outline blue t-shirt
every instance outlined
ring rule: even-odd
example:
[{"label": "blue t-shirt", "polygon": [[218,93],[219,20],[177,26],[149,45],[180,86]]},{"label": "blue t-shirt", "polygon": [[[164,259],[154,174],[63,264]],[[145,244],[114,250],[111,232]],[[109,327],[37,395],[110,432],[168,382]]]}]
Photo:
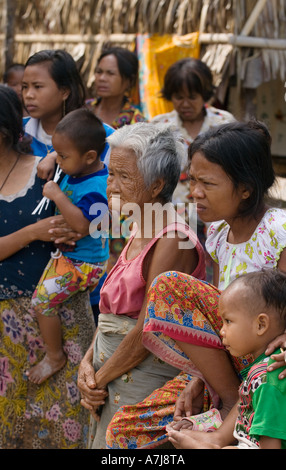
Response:
[{"label": "blue t-shirt", "polygon": [[[31,145],[34,155],[44,157],[50,152],[54,151],[52,145],[48,145],[38,140],[36,136],[37,134],[38,120],[34,119],[36,118],[27,117],[23,118],[23,125],[27,135],[31,135],[32,139]],[[109,159],[109,150],[110,152],[109,144],[106,142],[104,149],[100,157],[103,162],[104,160],[108,166]],[[106,138],[116,130],[109,125],[102,123],[104,127],[106,134]]]},{"label": "blue t-shirt", "polygon": [[[52,145],[48,145],[38,140],[36,136],[39,122],[36,118],[27,117],[23,118],[23,125],[27,135],[31,136],[32,138],[31,146],[33,151],[33,154],[44,158],[48,153],[54,151]],[[92,304],[97,304],[99,301],[99,293],[101,286],[101,281],[98,286],[91,292],[90,296]],[[100,156],[101,160],[105,162],[108,167],[110,149],[109,144],[106,142],[104,150]],[[103,123],[104,128],[106,133],[106,138],[116,130],[110,126],[105,123]],[[103,277],[99,280],[102,281]],[[61,174],[60,181],[62,178]]]},{"label": "blue t-shirt", "polygon": [[[81,209],[84,216],[91,222],[98,216],[101,220],[108,211],[107,198],[106,194],[108,171],[105,164],[103,169],[95,173],[78,178],[65,175],[60,184],[60,188],[71,201],[75,205]],[[67,246],[61,247],[62,251],[66,252],[66,256],[72,259],[91,263],[104,262],[109,258],[109,245],[107,237],[88,235],[77,241],[75,247]],[[55,213],[59,213],[57,209]]]}]

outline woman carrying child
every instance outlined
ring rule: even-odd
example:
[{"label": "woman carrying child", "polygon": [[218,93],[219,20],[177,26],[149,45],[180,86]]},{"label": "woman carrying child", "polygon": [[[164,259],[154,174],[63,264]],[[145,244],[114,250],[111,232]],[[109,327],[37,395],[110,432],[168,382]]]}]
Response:
[{"label": "woman carrying child", "polygon": [[40,214],[32,214],[33,210],[41,199],[44,182],[37,175],[37,167],[41,158],[32,155],[22,126],[22,108],[20,100],[11,88],[0,85],[0,205],[1,219],[0,242],[0,354],[1,377],[0,398],[0,445],[2,449],[66,449],[86,447],[86,434],[88,426],[88,414],[80,405],[80,397],[76,385],[78,365],[92,338],[94,323],[87,293],[82,292],[73,297],[73,301],[66,302],[59,313],[61,319],[63,335],[63,345],[67,358],[66,365],[57,373],[40,385],[36,385],[27,379],[25,371],[42,359],[43,344],[36,319],[30,312],[31,298],[42,272],[49,260],[53,246],[51,242],[54,238],[53,230],[57,230],[57,237],[66,243],[70,240],[77,240],[76,234],[68,231],[61,215],[53,216],[54,210],[51,204]]}]

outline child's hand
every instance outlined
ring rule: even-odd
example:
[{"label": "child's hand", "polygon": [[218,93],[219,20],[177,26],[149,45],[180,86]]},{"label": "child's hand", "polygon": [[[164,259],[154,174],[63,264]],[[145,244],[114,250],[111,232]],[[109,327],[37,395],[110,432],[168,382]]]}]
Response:
[{"label": "child's hand", "polygon": [[57,154],[56,152],[52,152],[42,159],[38,165],[37,169],[37,173],[39,178],[44,179],[48,181],[52,180],[54,175],[56,163]]},{"label": "child's hand", "polygon": [[49,181],[44,185],[43,190],[43,195],[49,199],[55,201],[57,195],[61,194],[62,192],[57,183],[56,183],[52,181]]}]

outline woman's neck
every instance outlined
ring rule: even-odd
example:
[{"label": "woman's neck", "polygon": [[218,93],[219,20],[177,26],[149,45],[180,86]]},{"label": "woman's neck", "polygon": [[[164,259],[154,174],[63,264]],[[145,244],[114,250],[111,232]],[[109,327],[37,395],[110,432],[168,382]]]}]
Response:
[{"label": "woman's neck", "polygon": [[96,105],[95,110],[96,115],[105,123],[110,125],[117,117],[120,113],[122,108],[124,97],[124,95],[118,95],[120,96],[110,97],[100,98],[99,103]]},{"label": "woman's neck", "polygon": [[182,124],[184,128],[185,128],[187,132],[192,138],[193,139],[195,139],[199,133],[202,127],[205,117],[205,113],[202,109],[202,113],[193,120],[182,120]]},{"label": "woman's neck", "polygon": [[243,243],[249,240],[255,231],[256,228],[259,224],[265,213],[268,209],[268,206],[264,205],[256,217],[252,216],[246,217],[238,217],[230,221],[226,220],[230,227],[228,235],[227,241],[232,244],[236,244]]},{"label": "woman's neck", "polygon": [[60,114],[49,117],[50,118],[40,119],[40,120],[43,130],[50,136],[52,136],[58,123],[59,123],[62,118],[62,116],[63,115]]}]

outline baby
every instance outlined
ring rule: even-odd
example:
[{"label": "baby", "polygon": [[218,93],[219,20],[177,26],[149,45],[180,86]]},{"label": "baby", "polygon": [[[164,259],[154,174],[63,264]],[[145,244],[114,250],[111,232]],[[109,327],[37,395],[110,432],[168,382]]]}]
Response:
[{"label": "baby", "polygon": [[224,346],[232,356],[242,356],[251,355],[254,362],[241,372],[243,381],[239,389],[239,403],[232,410],[218,430],[208,433],[186,430],[176,431],[176,425],[167,427],[167,432],[171,443],[177,448],[233,448],[286,449],[286,381],[278,378],[281,368],[269,372],[269,366],[272,360],[264,354],[270,342],[285,331],[286,323],[286,275],[278,270],[270,269],[244,275],[236,279],[222,292],[219,302],[220,314],[224,323],[220,332]]}]

